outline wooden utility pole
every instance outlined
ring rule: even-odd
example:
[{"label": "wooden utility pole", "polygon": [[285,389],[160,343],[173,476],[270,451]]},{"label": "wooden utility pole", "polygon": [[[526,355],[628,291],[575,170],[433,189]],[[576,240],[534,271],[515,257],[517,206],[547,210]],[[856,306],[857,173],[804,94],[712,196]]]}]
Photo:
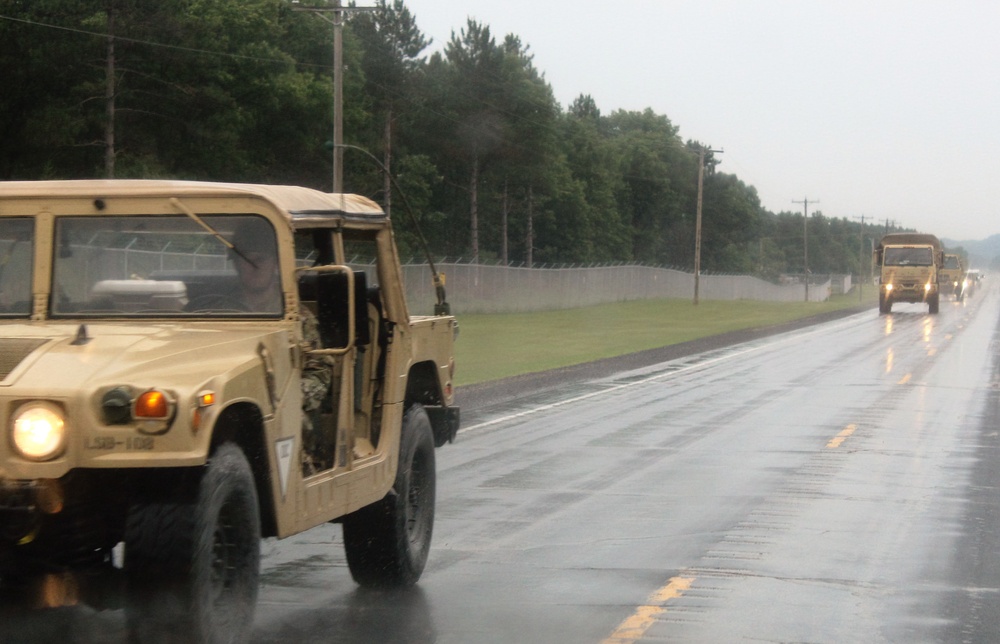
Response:
[{"label": "wooden utility pole", "polygon": [[[308,6],[300,5],[298,0],[292,0],[293,11],[311,11],[333,25],[333,132],[332,193],[343,193],[343,120],[342,116],[343,108],[343,85],[342,42],[343,12],[352,11],[376,11],[379,7],[345,7],[341,6],[340,0],[331,0],[331,4],[318,6]],[[332,18],[326,17],[325,13],[332,13]]]},{"label": "wooden utility pole", "polygon": [[696,212],[695,246],[694,265],[694,290],[693,303],[696,307],[699,302],[699,293],[700,271],[702,215],[703,189],[704,160],[706,152],[723,153],[725,150],[707,150],[704,148],[699,148],[699,155]]},{"label": "wooden utility pole", "polygon": [[[797,201],[793,200],[793,203],[800,203],[804,204],[804,216],[803,220],[804,242],[804,273],[805,291],[805,302],[809,302],[809,274],[808,251],[807,220],[808,222],[808,206],[809,202],[808,198],[805,198],[801,201]],[[817,199],[812,203],[820,203]]]},{"label": "wooden utility pole", "polygon": [[[863,214],[860,218],[861,226],[859,232],[859,259],[858,282],[858,294],[859,304],[863,299],[862,295],[864,279],[862,276],[862,268],[865,254],[864,251],[864,245],[863,241],[865,217]],[[858,219],[858,217],[854,217],[854,219]]]},{"label": "wooden utility pole", "polygon": [[106,50],[106,74],[105,97],[106,120],[105,129],[105,177],[111,179],[115,177],[116,146],[115,137],[115,100],[116,92],[115,77],[116,71],[115,48],[115,10],[112,3],[107,10],[108,26],[108,32]]}]

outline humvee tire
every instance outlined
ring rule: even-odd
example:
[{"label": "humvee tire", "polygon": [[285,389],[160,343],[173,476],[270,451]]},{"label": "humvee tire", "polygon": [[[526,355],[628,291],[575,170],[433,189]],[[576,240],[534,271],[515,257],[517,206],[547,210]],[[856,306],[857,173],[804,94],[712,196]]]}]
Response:
[{"label": "humvee tire", "polygon": [[206,643],[246,641],[253,621],[258,587],[261,535],[258,500],[250,467],[242,451],[233,443],[224,443],[215,450],[199,479],[172,499],[140,503],[130,509],[125,533],[126,617],[131,642],[191,642]]},{"label": "humvee tire", "polygon": [[352,577],[359,585],[369,587],[407,587],[417,582],[425,566],[428,555],[433,527],[435,492],[435,470],[434,441],[430,422],[423,405],[413,404],[405,413],[402,421],[398,469],[393,488],[383,499],[343,517],[343,532],[346,556]]}]

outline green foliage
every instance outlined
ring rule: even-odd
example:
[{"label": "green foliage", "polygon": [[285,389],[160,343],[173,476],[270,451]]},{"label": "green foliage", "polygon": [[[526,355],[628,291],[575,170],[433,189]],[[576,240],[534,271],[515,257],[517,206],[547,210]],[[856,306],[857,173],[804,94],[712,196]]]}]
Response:
[{"label": "green foliage", "polygon": [[[419,226],[437,256],[493,258],[508,262],[559,263],[635,261],[691,269],[694,265],[699,151],[704,152],[701,269],[708,272],[751,272],[770,278],[804,271],[807,244],[810,272],[866,272],[871,258],[865,242],[882,232],[871,225],[811,213],[805,244],[802,213],[764,211],[755,188],[717,169],[721,162],[704,143],[680,140],[678,124],[651,110],[602,112],[591,96],[582,95],[563,110],[528,47],[515,33],[498,38],[487,25],[468,19],[437,54],[425,55],[429,42],[403,0],[375,0],[378,11],[344,12],[344,142],[368,150],[376,160],[352,149],[344,150],[346,188],[381,201],[394,217],[404,256],[420,252]],[[0,0],[0,66],[5,80],[0,105],[0,179],[102,177],[166,177],[297,184],[330,188],[333,96],[333,30],[329,14],[297,9],[286,0]],[[406,198],[386,182],[386,170],[395,177]]]}]

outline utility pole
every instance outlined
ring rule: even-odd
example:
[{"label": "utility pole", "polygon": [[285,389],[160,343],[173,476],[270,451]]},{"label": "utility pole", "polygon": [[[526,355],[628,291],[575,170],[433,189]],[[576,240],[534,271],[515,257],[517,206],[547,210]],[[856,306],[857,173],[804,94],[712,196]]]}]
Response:
[{"label": "utility pole", "polygon": [[[343,12],[356,11],[376,11],[379,7],[342,7],[340,0],[331,0],[331,4],[318,6],[308,6],[300,5],[299,0],[292,0],[293,11],[311,11],[333,25],[333,132],[332,193],[343,193],[343,120],[342,116],[343,108],[343,85],[342,42]],[[327,18],[326,13],[332,13],[332,18]]]},{"label": "utility pole", "polygon": [[725,150],[707,150],[704,148],[699,148],[699,157],[696,210],[695,250],[694,261],[694,288],[693,305],[697,306],[699,302],[699,292],[700,270],[702,215],[703,189],[704,160],[706,152],[719,153],[723,153]]},{"label": "utility pole", "polygon": [[[808,251],[807,223],[808,219],[808,206],[809,202],[808,198],[805,198],[801,201],[797,201],[793,200],[793,203],[800,203],[804,204],[804,216],[803,220],[804,242],[804,266],[805,298],[805,302],[809,302],[809,274]],[[819,203],[817,199],[812,203]]]},{"label": "utility pole", "polygon": [[[863,301],[863,294],[862,296],[863,286],[862,269],[864,258],[864,245],[863,240],[865,216],[861,215],[860,219],[861,225],[859,232],[859,259],[858,282],[858,297],[859,303]],[[854,217],[854,219],[858,219],[858,217]]]}]

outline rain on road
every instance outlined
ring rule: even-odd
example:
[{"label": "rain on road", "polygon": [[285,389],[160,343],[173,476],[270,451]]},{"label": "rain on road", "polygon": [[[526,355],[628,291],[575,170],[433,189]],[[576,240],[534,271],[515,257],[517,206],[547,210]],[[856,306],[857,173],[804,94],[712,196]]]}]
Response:
[{"label": "rain on road", "polygon": [[[779,641],[841,642],[1000,641],[1000,564],[996,560],[1000,530],[1000,476],[994,467],[1000,442],[999,302],[992,287],[963,302],[942,302],[940,315],[929,316],[924,305],[897,305],[890,316],[870,311],[821,325],[602,378],[558,387],[510,404],[463,412],[463,429],[454,445],[438,450],[437,516],[430,561],[419,586],[406,591],[362,591],[349,578],[337,525],[327,525],[286,540],[264,542],[262,581],[253,642],[568,643]],[[122,619],[106,613],[73,617],[77,641],[120,641]]]},{"label": "rain on road", "polygon": [[419,587],[408,593],[370,593],[353,587],[336,541],[338,529],[308,535],[300,544],[269,547],[255,641],[277,643],[290,635],[301,642],[551,642],[736,641],[1000,641],[997,546],[1000,476],[992,472],[998,446],[1000,382],[996,360],[1000,306],[994,293],[984,290],[964,302],[945,302],[935,317],[921,305],[897,305],[888,317],[872,311],[811,328],[547,392],[515,405],[468,414],[456,444],[438,451],[438,514],[431,559]]}]

